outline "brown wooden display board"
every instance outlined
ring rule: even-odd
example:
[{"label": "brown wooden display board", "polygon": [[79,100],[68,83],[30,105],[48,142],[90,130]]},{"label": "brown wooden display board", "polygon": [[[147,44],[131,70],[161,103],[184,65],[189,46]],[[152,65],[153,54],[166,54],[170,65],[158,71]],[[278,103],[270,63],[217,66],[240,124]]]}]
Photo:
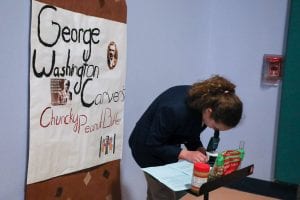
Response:
[{"label": "brown wooden display board", "polygon": [[[57,159],[57,153],[54,157],[54,163],[49,157],[50,163],[39,162],[39,164],[35,161],[39,159],[32,159],[29,166],[35,166],[33,167],[29,167],[28,174],[33,174],[37,172],[42,172],[47,171],[46,175],[40,178],[40,174],[36,176],[29,176],[32,178],[30,180],[27,175],[27,184],[25,190],[25,200],[55,200],[59,199],[70,200],[121,200],[120,177],[120,159],[117,155],[111,159],[107,158],[115,153],[114,147],[112,151],[101,153],[101,159],[103,159],[103,162],[93,162],[95,158],[94,154],[79,151],[75,151],[74,155],[68,154],[69,152],[65,150],[64,154],[59,151],[59,159]],[[124,32],[115,31],[115,24],[119,24],[122,23],[122,30],[124,30],[123,26],[127,21],[127,9],[126,0],[84,0],[86,1],[78,0],[32,0],[32,5],[36,6],[38,1],[40,5],[41,4],[48,4],[46,8],[51,7],[51,11],[56,10],[56,7],[77,13],[83,14],[87,17],[92,18],[102,18],[106,20],[103,27],[97,27],[97,30],[101,28],[106,29],[104,28],[108,27],[107,33],[101,29],[101,34],[106,35],[102,41],[101,45],[98,49],[107,51],[104,42],[110,42],[105,40],[113,39],[120,43],[119,50],[123,49],[121,59],[121,52],[119,55],[118,66],[126,67],[122,64],[126,57],[126,53],[125,48],[121,48],[126,41],[126,35]],[[54,62],[57,57],[56,62],[57,68],[62,67],[63,59],[65,54],[61,54],[60,60],[61,64],[58,64],[59,56],[55,57],[55,53],[54,53],[52,57],[51,50],[54,52],[56,51],[57,54],[62,53],[66,49],[75,53],[76,48],[79,51],[86,50],[80,46],[81,44],[77,38],[73,38],[77,43],[72,46],[68,46],[70,40],[63,38],[65,39],[62,43],[57,43],[57,47],[49,48],[49,58],[51,61],[51,55]],[[97,57],[98,59],[96,64],[95,64],[93,58],[90,59],[92,52],[90,48],[88,57],[83,56],[82,60],[78,59],[74,61],[77,66],[80,66],[81,62],[86,62],[86,64],[94,64],[100,65],[101,63],[105,67],[104,62],[105,64],[108,58],[104,57],[101,61],[98,54]],[[98,140],[102,142],[102,137],[109,138],[110,132],[101,130],[108,127],[114,130],[113,134],[122,134],[122,131],[115,131],[115,126],[110,125],[98,130],[98,132],[94,131],[93,134],[99,136]],[[39,40],[31,40],[31,46],[34,46],[35,50],[42,55],[41,50],[46,50],[44,49],[52,46],[48,44],[45,47],[45,41],[44,43],[39,36]],[[92,168],[88,168],[84,166],[76,168],[78,163],[67,165],[71,160],[80,161],[82,163],[87,163],[85,159],[88,156],[93,159],[88,160],[94,165],[85,165]],[[32,33],[38,33],[34,36],[36,37],[40,35],[40,30],[36,24],[46,24],[39,21],[41,19],[36,17],[36,12],[33,12],[35,21]],[[66,164],[66,167],[58,173],[54,173],[48,176],[50,170],[59,168],[57,164],[61,163]],[[93,147],[90,143],[86,142],[88,140],[82,140],[83,149],[87,149],[92,146],[95,150],[96,149],[94,144]],[[68,134],[74,136],[74,133],[66,128],[66,129],[59,130],[59,133],[64,133],[64,138]],[[68,78],[72,79],[73,77],[75,82],[82,78],[78,73],[74,75],[68,75],[67,79]],[[95,152],[99,151],[99,155],[95,154],[100,161],[100,154],[104,148],[100,145]],[[30,148],[30,145],[29,150],[36,152],[45,152],[37,146],[36,148]],[[73,94],[73,101],[74,110],[79,101],[74,101],[74,92]],[[31,122],[30,136],[32,136],[31,131],[35,128],[32,124],[37,125]],[[43,66],[42,61],[36,63],[36,58],[31,60],[35,60],[34,64],[35,63],[41,64],[41,69]],[[49,16],[53,18],[52,13],[49,12],[45,17]],[[115,34],[111,33],[116,33],[121,36],[114,38]],[[33,76],[31,80],[35,80],[39,78]],[[32,144],[34,143],[31,137],[29,143]],[[46,156],[40,156],[39,158],[49,158]],[[54,24],[59,25],[58,23],[52,21],[52,25]],[[100,37],[100,33],[96,32],[95,34]],[[101,79],[97,77],[95,78],[98,82]],[[64,34],[70,35],[70,32],[66,33],[64,32]],[[77,55],[77,59],[79,54],[73,54],[71,56]],[[66,78],[62,74],[60,78]],[[92,77],[88,80],[92,83]],[[65,121],[65,127],[69,123]],[[58,130],[59,129],[54,129],[53,133]],[[77,94],[77,99],[79,99],[79,94]],[[81,136],[78,131],[77,136]],[[121,138],[118,143],[122,143]],[[95,44],[99,41],[94,40]],[[78,28],[79,32],[83,30]],[[98,107],[93,109],[100,109],[98,105]],[[85,106],[79,105],[80,108]],[[64,45],[58,46],[58,44],[62,44]],[[50,78],[58,78],[54,76]],[[87,108],[83,111],[87,112]],[[57,144],[53,140],[52,143]],[[73,145],[72,148],[77,149]],[[92,91],[96,94],[97,91]],[[68,29],[62,30],[62,31],[66,31]],[[42,129],[40,125],[37,126]],[[88,143],[86,146],[84,142]],[[37,15],[40,16],[41,12]],[[109,68],[110,72],[113,71]],[[122,40],[124,36],[124,42]],[[61,104],[61,110],[63,107]],[[33,113],[32,109],[30,113]],[[31,116],[29,120],[32,120]],[[37,117],[33,118],[37,120]],[[67,141],[66,144],[70,144]],[[76,143],[81,145],[81,144],[82,143]],[[37,9],[32,9],[35,11]],[[109,70],[105,68],[106,71]],[[49,131],[47,134],[51,133]],[[92,141],[97,141],[96,139]],[[119,149],[118,153],[121,151]],[[40,46],[37,46],[38,43]],[[71,48],[75,49],[74,51]],[[37,158],[37,156],[33,158]],[[70,157],[71,159],[67,159]],[[121,23],[114,23],[119,22]],[[109,28],[114,27],[111,29]],[[42,145],[39,146],[43,147]]]},{"label": "brown wooden display board", "polygon": [[121,200],[120,177],[120,160],[116,160],[102,165],[70,174],[58,177],[45,181],[27,185],[26,190],[26,200],[55,200],[59,199],[70,200]]},{"label": "brown wooden display board", "polygon": [[84,14],[91,16],[99,17],[116,21],[123,23],[127,23],[127,8],[126,1],[124,0],[87,0],[83,1],[79,0],[63,0],[65,1],[59,0],[36,0],[40,2],[49,4],[62,8],[72,11]]}]

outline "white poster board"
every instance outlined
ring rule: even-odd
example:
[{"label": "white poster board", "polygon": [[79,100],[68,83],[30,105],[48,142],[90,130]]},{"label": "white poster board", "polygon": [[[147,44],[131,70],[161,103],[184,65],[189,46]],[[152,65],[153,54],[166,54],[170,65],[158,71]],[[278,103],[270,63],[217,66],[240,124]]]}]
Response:
[{"label": "white poster board", "polygon": [[66,174],[91,167],[121,158],[122,154],[123,132],[123,120],[125,93],[126,51],[127,25],[122,23],[102,18],[82,14],[32,0],[31,36],[30,86],[30,122],[29,155],[27,184],[38,182],[61,175]]}]

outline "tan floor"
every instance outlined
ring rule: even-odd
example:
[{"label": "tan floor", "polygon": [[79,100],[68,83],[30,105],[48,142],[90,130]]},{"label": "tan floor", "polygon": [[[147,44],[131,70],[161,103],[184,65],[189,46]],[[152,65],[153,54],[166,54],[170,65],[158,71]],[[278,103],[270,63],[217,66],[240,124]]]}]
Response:
[{"label": "tan floor", "polygon": [[[234,189],[224,188],[226,187],[221,187],[209,193],[209,200],[278,200],[278,199],[265,196],[258,195],[250,193],[239,191]],[[202,195],[198,197],[191,194],[188,194],[184,196],[179,200],[203,200],[203,195]]]}]

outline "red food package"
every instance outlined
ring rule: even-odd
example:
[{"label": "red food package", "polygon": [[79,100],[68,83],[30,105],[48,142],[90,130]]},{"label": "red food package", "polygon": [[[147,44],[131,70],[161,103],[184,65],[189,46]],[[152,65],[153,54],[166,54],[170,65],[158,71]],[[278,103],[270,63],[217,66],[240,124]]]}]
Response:
[{"label": "red food package", "polygon": [[229,150],[222,152],[222,154],[224,158],[224,170],[223,175],[226,175],[231,173],[238,169],[244,157],[244,151],[243,149],[239,149],[237,150]]}]

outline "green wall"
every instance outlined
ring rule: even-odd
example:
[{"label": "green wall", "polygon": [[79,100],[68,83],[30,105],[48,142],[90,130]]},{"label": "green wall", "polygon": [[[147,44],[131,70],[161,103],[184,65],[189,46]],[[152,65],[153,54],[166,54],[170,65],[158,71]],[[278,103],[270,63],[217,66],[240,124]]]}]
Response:
[{"label": "green wall", "polygon": [[275,175],[275,179],[283,182],[300,184],[300,0],[292,0],[290,6],[290,12],[288,28],[287,42],[287,46],[284,65],[282,88],[278,132],[276,158]]}]

